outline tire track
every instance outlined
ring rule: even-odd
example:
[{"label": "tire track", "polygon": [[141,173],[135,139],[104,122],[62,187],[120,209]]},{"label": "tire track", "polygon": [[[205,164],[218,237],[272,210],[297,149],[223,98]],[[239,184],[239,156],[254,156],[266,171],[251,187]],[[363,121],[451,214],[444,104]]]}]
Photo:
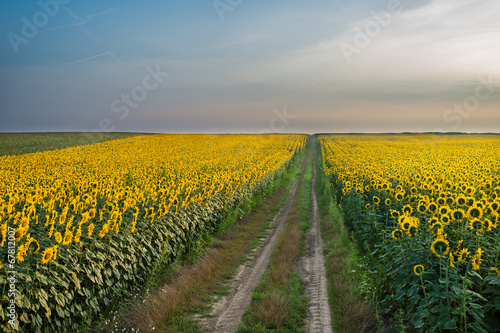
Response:
[{"label": "tire track", "polygon": [[306,292],[308,303],[308,312],[305,329],[306,333],[318,332],[325,333],[332,333],[330,306],[328,300],[328,290],[326,276],[325,261],[323,255],[323,242],[320,231],[319,212],[316,191],[316,179],[317,175],[316,166],[316,155],[315,142],[312,143],[314,151],[313,170],[313,174],[311,196],[312,209],[309,228],[306,234],[306,256],[304,257],[303,264],[305,272]]},{"label": "tire track", "polygon": [[269,263],[276,244],[283,229],[289,214],[295,201],[296,195],[304,174],[307,162],[311,152],[311,144],[309,144],[307,153],[302,166],[302,171],[298,180],[294,183],[289,191],[285,203],[276,216],[272,224],[274,227],[262,246],[258,250],[253,260],[249,263],[241,265],[236,272],[238,272],[233,280],[231,288],[232,291],[230,295],[224,297],[213,305],[212,317],[202,319],[201,324],[208,329],[208,331],[224,333],[232,333],[236,331],[242,322],[242,315],[251,302],[251,294],[260,281]]}]

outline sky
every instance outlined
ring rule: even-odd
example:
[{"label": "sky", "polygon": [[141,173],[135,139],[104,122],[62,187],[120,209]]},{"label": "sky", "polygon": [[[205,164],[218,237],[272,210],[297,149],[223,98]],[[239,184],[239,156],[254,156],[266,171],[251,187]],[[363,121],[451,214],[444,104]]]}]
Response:
[{"label": "sky", "polygon": [[0,2],[0,132],[53,131],[118,131],[172,133],[249,133],[288,132],[311,133],[338,132],[424,132],[429,131],[500,132],[500,1],[494,0],[301,0],[189,0],[177,1],[155,0],[53,0],[25,1],[5,0]]}]

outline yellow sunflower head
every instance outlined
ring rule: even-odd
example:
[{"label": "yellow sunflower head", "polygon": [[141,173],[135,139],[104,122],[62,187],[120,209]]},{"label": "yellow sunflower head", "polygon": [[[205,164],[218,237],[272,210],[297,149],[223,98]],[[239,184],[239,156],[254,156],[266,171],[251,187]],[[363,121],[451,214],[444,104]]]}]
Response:
[{"label": "yellow sunflower head", "polygon": [[449,252],[449,243],[444,237],[440,237],[438,236],[433,242],[431,246],[431,251],[432,249],[433,254],[439,257],[446,256]]},{"label": "yellow sunflower head", "polygon": [[464,261],[466,260],[468,255],[469,255],[470,251],[466,248],[465,248],[461,250],[459,256],[458,255],[458,260],[459,262]]},{"label": "yellow sunflower head", "polygon": [[398,229],[396,229],[392,231],[392,236],[394,239],[398,239],[402,237],[403,235],[403,234],[402,230]]},{"label": "yellow sunflower head", "polygon": [[414,274],[418,276],[420,276],[424,271],[424,266],[420,264],[416,265],[415,264],[413,271],[414,269]]},{"label": "yellow sunflower head", "polygon": [[44,264],[48,263],[51,259],[53,255],[53,248],[48,248],[43,252],[42,257],[41,263]]},{"label": "yellow sunflower head", "polygon": [[60,232],[56,232],[54,235],[55,239],[58,243],[61,243],[62,241],[62,236]]}]

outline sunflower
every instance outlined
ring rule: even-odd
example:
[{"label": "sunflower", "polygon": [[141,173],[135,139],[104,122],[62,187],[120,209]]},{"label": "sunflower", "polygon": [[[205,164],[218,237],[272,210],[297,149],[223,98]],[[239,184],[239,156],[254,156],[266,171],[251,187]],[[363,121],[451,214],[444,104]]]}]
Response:
[{"label": "sunflower", "polygon": [[48,263],[52,258],[53,254],[53,248],[51,247],[52,248],[48,248],[43,252],[42,257],[41,263],[44,264]]},{"label": "sunflower", "polygon": [[471,219],[477,218],[479,219],[482,217],[483,213],[482,209],[476,205],[475,205],[471,207],[470,207],[467,212],[467,216]]},{"label": "sunflower", "polygon": [[462,206],[463,206],[467,203],[467,199],[466,199],[465,195],[461,194],[456,198],[456,201],[457,205]]},{"label": "sunflower", "polygon": [[404,198],[404,193],[400,192],[396,193],[395,197],[397,201],[402,201]]},{"label": "sunflower", "polygon": [[413,211],[413,208],[409,205],[405,205],[403,208],[403,212],[408,215],[411,215]]},{"label": "sunflower", "polygon": [[430,212],[434,212],[437,211],[438,207],[436,203],[433,202],[428,205],[428,209]]},{"label": "sunflower", "polygon": [[373,200],[376,204],[379,204],[380,202],[380,197],[379,199],[376,195],[375,197],[374,195]]},{"label": "sunflower", "polygon": [[105,223],[107,224],[104,224],[100,232],[99,233],[99,237],[102,238],[106,235],[109,230],[110,226],[109,227],[109,223]]},{"label": "sunflower", "polygon": [[418,204],[417,209],[420,213],[424,213],[426,212],[428,208],[425,202],[422,201]]},{"label": "sunflower", "polygon": [[5,242],[7,238],[7,222],[6,222],[1,226],[0,227],[0,234],[2,237],[2,241],[0,243],[0,247],[3,247]]},{"label": "sunflower", "polygon": [[365,205],[365,209],[369,209],[370,207],[370,203],[368,203]]},{"label": "sunflower", "polygon": [[438,235],[436,239],[432,242],[431,249],[434,255],[438,256],[438,257],[447,255],[449,252],[449,243],[446,239],[445,236],[442,235],[440,231],[438,231]]},{"label": "sunflower", "polygon": [[441,215],[446,215],[450,213],[451,211],[451,209],[446,205],[442,205],[444,206],[440,206],[438,210]]},{"label": "sunflower", "polygon": [[481,248],[478,248],[478,249],[472,260],[472,266],[474,270],[478,270],[479,268],[479,266],[482,260],[481,256],[484,251],[481,250]]},{"label": "sunflower", "polygon": [[483,221],[482,221],[477,218],[475,218],[471,220],[469,224],[470,229],[480,231],[482,230],[484,224]]},{"label": "sunflower", "polygon": [[55,239],[58,243],[61,243],[62,241],[62,236],[60,232],[56,232],[54,235]]},{"label": "sunflower", "polygon": [[420,276],[424,271],[424,266],[420,264],[416,265],[415,264],[413,271],[414,269],[414,274],[418,276]]},{"label": "sunflower", "polygon": [[466,215],[464,211],[461,209],[457,209],[452,212],[452,218],[455,220],[462,220],[465,216]]},{"label": "sunflower", "polygon": [[451,220],[449,215],[445,214],[446,215],[442,215],[440,219],[441,222],[446,225],[450,223]]},{"label": "sunflower", "polygon": [[[498,278],[499,276],[500,278],[500,269],[499,269],[496,267],[490,267],[490,271],[496,272]],[[1,267],[1,262],[0,264],[0,269]]]},{"label": "sunflower", "polygon": [[87,236],[90,237],[91,237],[92,234],[95,226],[93,225],[95,224],[91,223],[90,224],[88,227],[87,232]]},{"label": "sunflower", "polygon": [[24,260],[25,250],[26,244],[22,244],[24,245],[19,246],[16,256],[17,261],[19,262],[23,262]]},{"label": "sunflower", "polygon": [[463,240],[460,240],[457,245],[456,249],[455,249],[454,253],[456,256],[461,249],[463,244]]},{"label": "sunflower", "polygon": [[25,233],[25,229],[21,227],[17,229],[16,229],[14,233],[14,237],[16,242],[19,242],[21,240]]},{"label": "sunflower", "polygon": [[466,248],[465,248],[461,250],[459,254],[458,259],[459,262],[464,261],[466,260],[468,255],[469,255],[470,251]]},{"label": "sunflower", "polygon": [[428,222],[428,224],[432,225],[433,224],[440,221],[439,220],[437,217],[432,217]]},{"label": "sunflower", "polygon": [[65,233],[63,241],[63,245],[67,245],[71,243],[73,236],[73,232],[69,230],[68,229]]},{"label": "sunflower", "polygon": [[437,203],[441,206],[444,206],[446,203],[446,199],[442,197],[441,197],[437,199]]},{"label": "sunflower", "polygon": [[403,234],[402,230],[398,229],[396,229],[392,231],[392,237],[397,240],[398,239],[402,237],[403,235]]},{"label": "sunflower", "polygon": [[391,200],[392,199],[388,198],[385,200],[385,205],[388,206],[392,205],[391,204]]},{"label": "sunflower", "polygon": [[408,232],[407,230],[409,236],[411,237],[415,236],[418,231],[418,227],[416,225],[412,225],[408,228]]},{"label": "sunflower", "polygon": [[450,261],[450,267],[454,268],[455,267],[454,262],[455,261],[452,253],[450,251],[449,255]]},{"label": "sunflower", "polygon": [[391,218],[399,218],[399,216],[400,216],[398,211],[396,210],[392,210],[391,208],[390,213]]},{"label": "sunflower", "polygon": [[470,207],[474,206],[476,202],[475,203],[475,198],[473,197],[467,197],[466,200],[466,205]]},{"label": "sunflower", "polygon": [[436,222],[434,223],[430,226],[429,230],[432,230],[436,232],[439,232],[440,229],[442,231],[444,228],[443,224],[440,222]]}]

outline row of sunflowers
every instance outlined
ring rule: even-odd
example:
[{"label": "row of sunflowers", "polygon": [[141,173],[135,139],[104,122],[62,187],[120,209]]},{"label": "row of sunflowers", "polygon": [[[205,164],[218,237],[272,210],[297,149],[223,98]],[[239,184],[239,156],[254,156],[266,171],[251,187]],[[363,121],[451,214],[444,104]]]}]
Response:
[{"label": "row of sunflowers", "polygon": [[320,135],[324,171],[329,180],[331,189],[342,209],[345,222],[365,255],[364,260],[371,279],[374,304],[385,314],[397,314],[403,325],[418,331],[496,332],[500,327],[500,236],[498,227],[500,208],[500,137],[493,135],[463,135],[447,136],[422,134],[418,135]]},{"label": "row of sunflowers", "polygon": [[68,331],[74,323],[93,316],[130,288],[142,284],[159,268],[179,257],[203,234],[215,232],[224,216],[267,189],[296,152],[305,146],[307,135],[146,135],[53,151],[21,155],[0,157],[0,318],[3,331],[22,331],[59,332]]}]

